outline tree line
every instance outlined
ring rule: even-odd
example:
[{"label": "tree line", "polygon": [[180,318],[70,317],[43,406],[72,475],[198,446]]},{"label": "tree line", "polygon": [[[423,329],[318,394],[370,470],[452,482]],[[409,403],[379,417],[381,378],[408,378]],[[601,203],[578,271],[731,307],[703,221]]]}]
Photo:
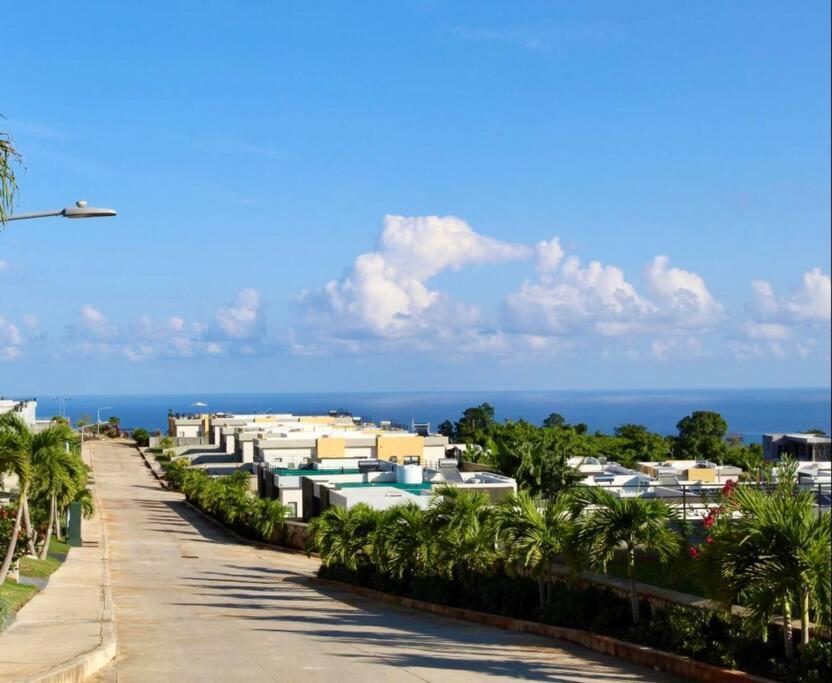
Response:
[{"label": "tree line", "polygon": [[494,407],[485,403],[465,410],[457,422],[445,421],[437,429],[453,442],[467,445],[464,459],[487,465],[501,473],[516,479],[521,488],[545,497],[552,496],[576,483],[581,477],[567,462],[570,457],[605,457],[633,469],[639,461],[661,461],[669,459],[706,459],[719,463],[739,466],[747,473],[759,477],[766,466],[761,445],[757,444],[744,444],[740,437],[728,435],[728,424],[718,412],[696,411],[677,422],[677,435],[666,436],[650,431],[642,425],[628,423],[616,427],[612,434],[589,430],[585,423],[570,424],[560,413],[551,413],[539,426],[524,420],[496,421]]}]

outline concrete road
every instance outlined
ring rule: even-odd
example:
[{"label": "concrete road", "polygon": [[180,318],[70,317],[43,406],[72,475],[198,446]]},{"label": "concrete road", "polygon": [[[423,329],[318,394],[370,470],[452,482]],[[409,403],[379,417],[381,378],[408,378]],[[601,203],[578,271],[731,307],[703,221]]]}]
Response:
[{"label": "concrete road", "polygon": [[110,546],[111,577],[119,651],[114,663],[98,679],[104,681],[328,681],[496,681],[517,679],[559,681],[668,681],[677,679],[546,638],[485,627],[398,608],[308,584],[317,564],[304,556],[257,549],[240,544],[186,506],[181,495],[160,489],[134,448],[110,442],[99,442],[92,445],[96,480],[99,489]]}]

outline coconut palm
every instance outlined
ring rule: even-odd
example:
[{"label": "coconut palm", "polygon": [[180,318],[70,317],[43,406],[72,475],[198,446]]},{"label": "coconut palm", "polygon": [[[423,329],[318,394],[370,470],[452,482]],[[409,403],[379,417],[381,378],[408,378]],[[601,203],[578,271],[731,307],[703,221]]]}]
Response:
[{"label": "coconut palm", "polygon": [[395,506],[381,513],[374,534],[372,545],[372,561],[379,570],[387,573],[400,580],[409,578],[425,565],[429,545],[427,529],[423,510],[413,502]]},{"label": "coconut palm", "polygon": [[378,514],[363,502],[351,508],[329,507],[311,522],[309,528],[309,550],[318,549],[324,566],[342,566],[351,570],[368,563],[372,553],[372,534],[378,522]]},{"label": "coconut palm", "polygon": [[425,513],[425,522],[432,539],[429,561],[437,572],[449,578],[459,577],[468,582],[477,573],[486,574],[491,571],[497,558],[496,549],[496,535],[493,516],[489,498],[484,492],[464,489],[450,485],[435,487],[429,509]]},{"label": "coconut palm", "polygon": [[571,551],[571,542],[575,527],[573,509],[566,497],[562,496],[539,506],[528,492],[523,491],[509,495],[496,508],[496,526],[501,545],[509,567],[521,566],[532,574],[538,581],[540,605],[541,609],[550,596],[551,566],[557,557],[568,555]]},{"label": "coconut palm", "polygon": [[751,620],[764,630],[777,611],[782,614],[784,648],[787,659],[793,657],[792,604],[797,605],[800,610],[802,643],[809,641],[810,611],[814,611],[815,623],[828,626],[830,622],[832,583],[832,529],[829,512],[820,514],[815,510],[813,493],[797,489],[794,464],[781,467],[780,481],[774,490],[767,492],[757,487],[736,486],[723,502],[724,512],[710,531],[709,542],[704,545],[696,566],[710,593],[728,606],[738,602],[749,608]]},{"label": "coconut palm", "polygon": [[681,542],[679,534],[670,527],[676,516],[669,506],[659,500],[640,497],[620,498],[606,490],[596,487],[582,487],[575,495],[575,500],[584,508],[576,523],[575,543],[592,568],[606,571],[606,566],[620,548],[626,550],[626,556],[632,616],[634,624],[639,622],[639,605],[635,582],[636,552],[655,552],[661,562],[667,562],[679,553]]}]

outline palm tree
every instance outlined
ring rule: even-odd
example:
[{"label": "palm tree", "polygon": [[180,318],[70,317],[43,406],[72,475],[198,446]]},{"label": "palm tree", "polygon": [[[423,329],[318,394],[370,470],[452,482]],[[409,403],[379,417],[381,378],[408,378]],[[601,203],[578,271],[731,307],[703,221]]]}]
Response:
[{"label": "palm tree", "polygon": [[808,643],[811,609],[817,624],[829,626],[832,614],[832,528],[829,514],[815,511],[813,493],[797,489],[794,464],[782,466],[779,483],[773,491],[765,491],[758,487],[742,486],[735,488],[723,503],[724,512],[710,531],[710,539],[697,559],[697,570],[711,593],[727,606],[738,602],[749,608],[752,621],[764,630],[775,613],[782,613],[784,648],[787,659],[793,657],[792,605],[797,604],[800,611],[802,644]]},{"label": "palm tree", "polygon": [[18,502],[13,529],[8,542],[0,572],[0,586],[5,581],[14,558],[19,536],[24,503],[26,499],[26,488],[29,482],[31,470],[31,465],[28,453],[23,449],[17,447],[18,445],[8,430],[0,429],[0,472],[16,474],[19,486]]},{"label": "palm tree", "polygon": [[13,166],[14,162],[19,162],[21,157],[8,133],[0,130],[0,227],[2,227],[13,205],[17,189],[17,185]]},{"label": "palm tree", "polygon": [[284,525],[288,510],[279,500],[261,499],[253,499],[252,510],[250,520],[250,524],[265,541],[269,542],[275,531],[281,529]]},{"label": "palm tree", "polygon": [[485,492],[464,489],[447,484],[434,489],[430,506],[424,516],[426,525],[432,539],[429,561],[437,572],[449,578],[459,577],[468,583],[475,574],[486,574],[491,571],[497,558],[496,549],[496,534],[490,499]]},{"label": "palm tree", "polygon": [[577,521],[575,539],[577,546],[581,548],[590,566],[603,571],[618,549],[624,546],[626,556],[632,616],[634,624],[639,622],[639,605],[635,582],[636,552],[654,551],[662,563],[667,562],[678,554],[681,546],[680,535],[670,527],[676,516],[669,506],[659,500],[640,497],[620,498],[606,490],[596,487],[583,487],[575,494],[575,500],[585,508]]},{"label": "palm tree", "polygon": [[49,511],[49,518],[45,537],[39,559],[46,559],[53,529],[58,515],[58,498],[71,498],[75,488],[75,483],[79,477],[85,474],[83,464],[77,454],[57,448],[47,450],[39,454],[35,462],[34,477],[36,487],[46,498]]},{"label": "palm tree", "polygon": [[[31,478],[39,464],[54,453],[63,452],[69,435],[66,427],[61,425],[51,426],[37,433],[33,432],[23,419],[16,414],[8,413],[0,416],[0,450],[9,461],[19,463],[15,466],[20,483],[20,489],[15,526],[16,530],[13,536],[15,544],[24,509],[28,506],[28,490],[31,483]],[[5,579],[11,564],[14,547],[14,542],[10,540],[0,572],[0,582]]]},{"label": "palm tree", "polygon": [[568,462],[569,456],[577,447],[577,436],[573,430],[551,429],[541,431],[536,436],[518,443],[517,450],[520,460],[516,473],[517,480],[534,495],[538,495],[547,498],[552,498],[564,491],[572,489],[582,479],[582,475],[574,468],[570,467]]},{"label": "palm tree", "polygon": [[557,557],[567,555],[571,552],[573,535],[575,526],[572,506],[565,496],[561,496],[538,507],[529,492],[521,491],[506,498],[496,507],[496,527],[509,567],[520,565],[530,572],[538,581],[541,610],[549,598],[551,575],[551,566]]},{"label": "palm tree", "polygon": [[317,548],[324,566],[342,566],[353,571],[368,563],[372,554],[371,541],[372,533],[378,523],[378,514],[363,502],[351,508],[329,507],[319,516],[312,520],[309,527],[309,550]]},{"label": "palm tree", "polygon": [[398,580],[409,578],[425,565],[429,542],[423,509],[413,502],[395,506],[381,513],[372,541],[372,561],[379,570],[390,574]]}]

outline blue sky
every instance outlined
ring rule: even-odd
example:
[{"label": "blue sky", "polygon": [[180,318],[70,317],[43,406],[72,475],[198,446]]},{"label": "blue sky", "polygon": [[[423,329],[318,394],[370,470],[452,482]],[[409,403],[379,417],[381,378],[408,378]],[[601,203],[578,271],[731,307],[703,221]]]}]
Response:
[{"label": "blue sky", "polygon": [[7,73],[1,113],[25,160],[17,211],[61,207],[79,198],[118,209],[116,219],[76,222],[54,219],[11,224],[0,233],[0,393],[235,391],[812,386],[829,385],[830,160],[829,7],[827,2],[687,3],[645,2],[183,2],[18,3],[5,12]]}]

